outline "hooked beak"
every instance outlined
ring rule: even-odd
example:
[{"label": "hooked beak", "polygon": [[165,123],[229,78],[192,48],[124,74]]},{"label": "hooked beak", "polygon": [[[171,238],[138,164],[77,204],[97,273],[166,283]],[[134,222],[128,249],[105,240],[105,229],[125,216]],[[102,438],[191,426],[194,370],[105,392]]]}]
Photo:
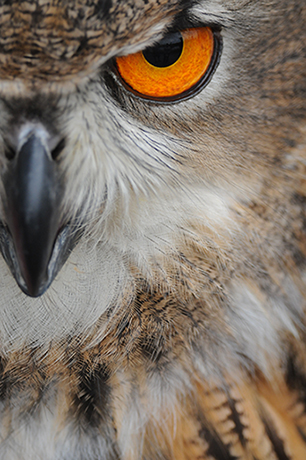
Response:
[{"label": "hooked beak", "polygon": [[68,257],[75,244],[77,235],[70,226],[63,226],[61,222],[61,198],[63,194],[63,187],[58,164],[53,158],[43,137],[34,129],[26,138],[19,148],[10,163],[4,179],[4,186],[6,194],[6,202],[5,209],[7,226],[0,224],[0,249],[18,284],[25,294],[34,297],[40,296],[45,292]]}]

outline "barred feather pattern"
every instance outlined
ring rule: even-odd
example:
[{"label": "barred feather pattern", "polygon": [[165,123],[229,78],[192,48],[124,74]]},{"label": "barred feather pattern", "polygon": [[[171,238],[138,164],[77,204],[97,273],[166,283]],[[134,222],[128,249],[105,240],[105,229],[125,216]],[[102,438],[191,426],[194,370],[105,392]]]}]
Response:
[{"label": "barred feather pattern", "polygon": [[[126,298],[130,308],[116,308],[100,320],[105,322],[104,337],[95,345],[97,330],[82,343],[77,337],[61,344],[51,344],[48,350],[26,348],[10,354],[1,361],[2,441],[0,447],[0,458],[83,458],[87,455],[93,458],[118,459],[145,459],[206,460],[259,459],[302,460],[306,454],[305,379],[305,348],[300,339],[287,332],[279,343],[278,360],[267,357],[269,369],[264,372],[237,347],[237,355],[233,354],[234,331],[223,328],[214,312],[208,311],[202,301],[187,293],[191,291],[189,285],[181,301],[170,292],[156,292],[139,278],[133,298]],[[47,438],[44,442],[53,442],[54,451],[49,448],[44,454],[42,441],[31,440],[39,445],[26,449],[28,435],[25,429]],[[48,436],[40,429],[47,419]],[[217,315],[227,315],[220,308]],[[299,329],[299,338],[304,333]]]},{"label": "barred feather pattern", "polygon": [[[166,363],[162,356],[156,356],[156,346],[148,364],[149,344],[140,348],[142,356],[137,356],[137,363],[125,364],[123,372],[120,360],[130,360],[130,353],[122,352],[113,370],[104,356],[109,351],[103,342],[89,353],[79,353],[72,349],[50,350],[47,359],[24,353],[13,363],[2,361],[1,395],[3,408],[1,458],[43,458],[82,458],[86,453],[94,458],[129,458],[192,460],[197,459],[302,459],[305,455],[305,399],[304,376],[298,367],[295,356],[288,359],[285,380],[281,379],[279,369],[275,370],[274,380],[267,381],[261,373],[237,369],[234,377],[226,375],[212,381],[204,379],[189,355],[184,360],[186,364],[184,380],[188,380],[188,386],[176,389],[178,378],[173,386],[162,374],[168,372],[175,373],[173,361]],[[55,457],[50,448],[45,453],[36,447],[29,456],[23,436],[24,429],[35,431],[35,425],[44,421],[43,407],[48,409],[54,418],[48,438],[55,440]],[[149,375],[154,372],[160,374],[165,400],[161,405],[152,397],[154,392],[151,388],[157,378]],[[140,411],[149,411],[145,415],[140,413],[136,421],[131,413],[136,402]],[[69,441],[69,453],[65,448],[68,438],[78,435],[77,446]],[[104,441],[103,450],[98,444],[99,436]],[[42,441],[31,439],[38,444]],[[179,377],[183,372],[179,369]],[[37,431],[38,436],[43,434]]]},{"label": "barred feather pattern", "polygon": [[[63,187],[60,213],[64,221],[78,223],[83,235],[48,290],[38,299],[22,294],[4,260],[0,259],[0,460],[306,460],[306,159],[306,9],[304,0],[35,0],[0,0],[0,224],[6,225],[5,175],[10,161],[6,148],[20,131],[40,128],[66,141],[57,160]],[[155,43],[172,28],[203,26],[210,26],[221,36],[219,62],[207,86],[187,100],[161,104],[138,98],[123,85],[114,69],[113,58],[142,50]]]}]

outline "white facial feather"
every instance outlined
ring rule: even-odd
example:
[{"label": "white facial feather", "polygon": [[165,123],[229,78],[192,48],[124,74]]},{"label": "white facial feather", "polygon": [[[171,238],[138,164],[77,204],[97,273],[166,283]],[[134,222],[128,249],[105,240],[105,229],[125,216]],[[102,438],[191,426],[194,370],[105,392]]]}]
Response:
[{"label": "white facial feather", "polygon": [[[270,378],[276,367],[283,365],[282,334],[298,339],[300,319],[304,308],[302,295],[294,277],[286,274],[282,280],[282,293],[259,288],[249,274],[253,260],[245,261],[241,241],[251,243],[253,229],[241,210],[253,201],[265,206],[265,176],[259,168],[268,164],[269,149],[262,153],[249,139],[247,127],[263,115],[253,100],[237,120],[225,118],[228,113],[216,110],[228,96],[232,105],[237,104],[235,88],[240,92],[241,79],[248,69],[235,67],[251,20],[269,19],[261,3],[244,0],[227,1],[209,0],[198,2],[188,10],[189,18],[199,24],[215,24],[220,26],[223,44],[220,61],[207,87],[191,98],[175,104],[159,105],[128,96],[117,77],[113,75],[113,81],[121,95],[119,102],[106,84],[103,67],[110,58],[138,51],[159,40],[171,21],[171,15],[161,19],[137,40],[113,47],[109,52],[72,77],[41,86],[40,93],[55,96],[59,130],[66,142],[58,161],[65,180],[62,215],[64,220],[79,223],[85,232],[49,289],[41,297],[31,298],[21,292],[4,260],[0,258],[0,333],[1,353],[5,357],[24,348],[40,347],[45,351],[54,343],[64,343],[69,337],[77,337],[80,345],[96,330],[86,352],[106,337],[108,324],[99,321],[108,308],[120,306],[125,292],[134,293],[137,275],[162,295],[167,288],[169,296],[178,289],[167,270],[168,265],[181,263],[178,256],[182,248],[188,251],[195,242],[194,257],[200,261],[190,285],[195,281],[198,272],[204,273],[195,289],[190,286],[190,298],[200,304],[209,324],[200,318],[198,328],[182,339],[184,352],[161,370],[156,365],[151,373],[152,356],[146,361],[141,374],[134,371],[144,358],[136,353],[131,366],[114,363],[111,400],[115,430],[120,459],[141,460],[147,429],[173,429],[169,439],[174,437],[179,402],[193,394],[193,379],[200,378],[208,385],[232,373],[232,382],[244,379],[243,371],[256,368]],[[0,460],[77,460],[115,457],[103,425],[85,432],[81,423],[68,422],[70,414],[62,402],[67,395],[60,384],[69,386],[69,382],[58,382],[55,376],[35,417],[20,417],[18,409],[22,401],[12,398],[10,412],[1,401],[4,416],[0,424]],[[16,98],[33,96],[35,92],[19,78],[14,81],[0,81],[0,96]],[[258,224],[262,216],[254,211],[255,233],[264,243],[260,257],[272,259],[279,250],[273,246],[273,238],[264,234],[262,227],[269,224],[269,216],[264,224]],[[9,117],[3,104],[0,119],[1,148],[4,143]],[[205,256],[210,243],[220,257],[208,259],[206,274]],[[252,113],[241,135],[239,124],[249,109]],[[240,257],[248,267],[243,274],[238,273]],[[254,165],[245,160],[254,149]],[[0,221],[4,219],[4,205],[0,202]],[[174,297],[175,307],[186,300]],[[258,129],[255,139],[265,134]],[[118,29],[118,33],[127,26],[123,22]],[[231,133],[230,122],[237,123]],[[5,165],[3,146],[1,165]],[[204,254],[196,253],[200,245]],[[173,314],[171,327],[176,328]],[[193,349],[195,337],[199,340]]]},{"label": "white facial feather", "polygon": [[4,353],[28,344],[35,346],[46,346],[55,340],[59,340],[72,334],[86,334],[106,309],[116,298],[120,293],[118,286],[124,286],[128,275],[120,257],[115,255],[117,250],[99,246],[93,248],[89,243],[77,246],[66,264],[48,291],[41,297],[34,299],[23,294],[17,286],[5,263],[1,261],[2,276],[0,280],[0,291],[3,300],[0,307],[2,320],[0,324],[1,344]]}]

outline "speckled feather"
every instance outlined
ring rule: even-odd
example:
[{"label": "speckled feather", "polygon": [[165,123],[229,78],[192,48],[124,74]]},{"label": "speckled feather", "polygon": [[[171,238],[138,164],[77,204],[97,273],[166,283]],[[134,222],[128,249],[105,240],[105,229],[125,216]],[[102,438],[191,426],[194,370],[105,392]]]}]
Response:
[{"label": "speckled feather", "polygon": [[[28,120],[46,125],[51,132],[65,136],[66,144],[58,159],[65,182],[62,216],[82,221],[84,235],[48,291],[35,300],[21,293],[4,262],[0,260],[0,356],[0,460],[305,460],[306,456],[306,351],[305,347],[306,169],[306,8],[303,0],[240,0],[166,1],[162,0],[4,1],[0,2],[0,157],[1,179],[8,165],[5,150],[10,130]],[[157,40],[175,23],[182,24],[182,18],[196,25],[214,25],[220,31],[223,45],[219,65],[209,83],[200,93],[185,101],[163,105],[140,99],[127,91],[113,71],[112,57],[143,49]],[[4,220],[4,191],[0,183],[0,221]]]},{"label": "speckled feather", "polygon": [[146,41],[150,36],[148,29],[159,20],[163,20],[166,13],[169,18],[174,15],[177,5],[177,1],[157,1],[153,3],[145,1],[138,1],[112,2],[112,0],[102,1],[70,1],[34,2],[26,1],[6,2],[0,6],[0,23],[1,31],[0,44],[1,80],[20,78],[26,80],[30,87],[38,80],[64,81],[71,78],[77,74],[88,74],[102,62],[105,57],[109,58],[116,42],[120,43],[119,47],[133,45],[140,40]]}]

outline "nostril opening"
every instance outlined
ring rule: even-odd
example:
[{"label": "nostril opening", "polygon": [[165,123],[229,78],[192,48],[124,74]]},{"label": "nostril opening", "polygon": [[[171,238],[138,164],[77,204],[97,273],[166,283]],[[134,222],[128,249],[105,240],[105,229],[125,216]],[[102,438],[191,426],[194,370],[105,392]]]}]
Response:
[{"label": "nostril opening", "polygon": [[65,146],[65,140],[64,138],[60,140],[56,146],[51,152],[51,155],[53,160],[57,160],[57,159],[64,148]]},{"label": "nostril opening", "polygon": [[13,160],[16,154],[16,152],[14,148],[9,145],[6,145],[5,150],[5,157],[9,160]]}]

